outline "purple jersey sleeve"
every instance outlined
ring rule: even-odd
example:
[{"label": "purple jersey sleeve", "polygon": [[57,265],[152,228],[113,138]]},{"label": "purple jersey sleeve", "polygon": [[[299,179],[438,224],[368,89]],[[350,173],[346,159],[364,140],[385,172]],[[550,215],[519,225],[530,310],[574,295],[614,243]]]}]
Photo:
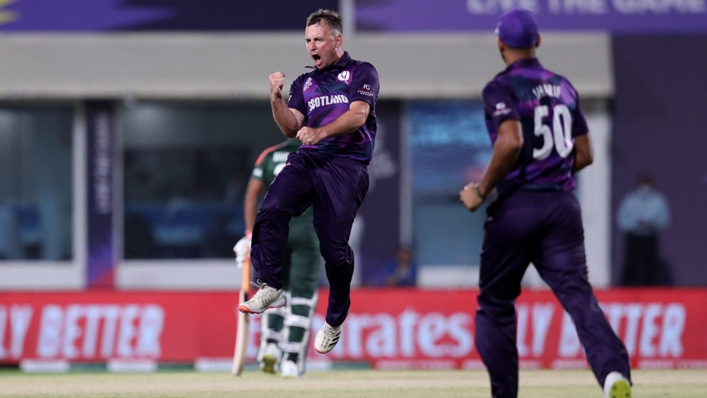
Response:
[{"label": "purple jersey sleeve", "polygon": [[356,67],[351,85],[349,87],[349,99],[351,102],[358,101],[364,101],[374,108],[379,92],[379,82],[377,70],[369,63],[363,62],[358,66]]},{"label": "purple jersey sleeve", "polygon": [[289,97],[287,103],[288,107],[294,109],[298,110],[301,114],[305,116],[305,121],[306,123],[307,111],[306,104],[304,99],[302,87],[302,82],[304,78],[304,74],[295,79],[292,84],[290,88]]},{"label": "purple jersey sleeve", "polygon": [[512,87],[504,86],[501,82],[494,80],[487,84],[482,93],[486,116],[491,122],[496,131],[501,123],[507,120],[520,120],[520,116],[514,102]]}]

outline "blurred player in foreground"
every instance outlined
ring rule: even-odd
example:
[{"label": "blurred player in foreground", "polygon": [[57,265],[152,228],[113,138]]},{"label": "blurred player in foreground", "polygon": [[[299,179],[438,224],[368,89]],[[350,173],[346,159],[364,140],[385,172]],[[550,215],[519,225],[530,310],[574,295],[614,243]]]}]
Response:
[{"label": "blurred player in foreground", "polygon": [[314,63],[314,68],[295,79],[291,86],[287,103],[281,95],[286,77],[280,71],[270,75],[270,98],[275,121],[288,138],[298,138],[303,144],[297,151],[289,155],[286,165],[272,184],[258,212],[253,230],[251,260],[258,279],[258,292],[238,309],[243,312],[259,313],[269,308],[284,305],[282,259],[288,235],[288,225],[291,218],[300,215],[309,207],[313,207],[313,224],[318,237],[330,287],[325,323],[315,338],[315,350],[320,353],[330,352],[339,340],[343,323],[348,314],[350,303],[350,288],[354,267],[354,254],[348,242],[355,216],[368,191],[369,181],[367,167],[372,157],[376,128],[375,106],[379,88],[377,71],[370,63],[353,60],[343,49],[341,17],[338,13],[326,10],[318,10],[307,18],[305,33],[306,48]]},{"label": "blurred player in foreground", "polygon": [[[261,370],[267,373],[280,373],[285,377],[301,377],[305,371],[307,351],[312,321],[318,298],[317,292],[321,259],[318,250],[319,243],[313,227],[312,209],[310,208],[298,217],[293,217],[289,224],[289,233],[283,261],[283,292],[287,301],[285,308],[274,308],[266,311],[261,318],[261,333],[260,346],[257,357]],[[251,234],[255,221],[258,203],[261,193],[266,191],[285,166],[288,155],[300,148],[301,142],[295,139],[289,139],[284,142],[263,151],[256,162],[247,188],[244,205],[246,232],[246,236],[239,241],[234,248],[238,264],[241,268],[250,254],[251,242]]]},{"label": "blurred player in foreground", "polygon": [[496,76],[483,90],[486,122],[493,145],[492,157],[480,181],[468,184],[460,193],[460,199],[471,212],[477,210],[492,190],[497,189],[498,197],[488,208],[481,259],[479,305],[476,317],[476,345],[490,375],[493,398],[516,398],[518,393],[518,354],[516,346],[516,316],[514,304],[521,291],[521,280],[531,261],[572,318],[592,369],[607,397],[631,397],[630,367],[627,352],[623,344],[611,328],[598,304],[588,280],[581,213],[578,201],[571,191],[575,188],[575,173],[592,163],[592,150],[586,122],[579,105],[577,93],[568,80],[542,67],[534,53],[541,40],[533,15],[526,10],[514,9],[501,16],[497,29],[498,46],[507,68]]}]

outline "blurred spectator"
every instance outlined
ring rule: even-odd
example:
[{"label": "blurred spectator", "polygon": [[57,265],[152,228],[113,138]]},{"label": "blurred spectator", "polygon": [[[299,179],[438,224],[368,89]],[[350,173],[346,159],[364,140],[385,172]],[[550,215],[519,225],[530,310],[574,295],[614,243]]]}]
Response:
[{"label": "blurred spectator", "polygon": [[664,194],[654,188],[652,176],[643,173],[638,180],[638,187],[626,195],[621,202],[618,213],[618,226],[625,235],[624,266],[621,279],[621,286],[645,286],[671,284],[670,274],[667,270],[667,265],[661,261],[659,250],[659,233],[666,228],[670,220],[669,206]]},{"label": "blurred spectator", "polygon": [[396,260],[387,263],[383,268],[380,280],[380,285],[385,286],[415,286],[417,277],[417,265],[413,259],[413,252],[411,248],[406,246],[400,246],[397,251],[397,256]]}]

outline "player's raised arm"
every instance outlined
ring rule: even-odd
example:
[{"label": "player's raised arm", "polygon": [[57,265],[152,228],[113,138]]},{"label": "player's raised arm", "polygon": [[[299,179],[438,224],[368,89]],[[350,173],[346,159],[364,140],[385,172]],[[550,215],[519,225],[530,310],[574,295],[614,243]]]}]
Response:
[{"label": "player's raised arm", "polygon": [[285,75],[281,72],[275,72],[269,76],[270,84],[270,100],[274,118],[284,135],[290,138],[294,138],[302,125],[304,120],[304,115],[296,109],[289,108],[282,96],[282,90],[284,83]]},{"label": "player's raised arm", "polygon": [[365,124],[370,111],[370,106],[368,103],[361,101],[355,101],[350,104],[349,110],[333,122],[322,127],[325,136],[335,136],[348,134],[353,132]]},{"label": "player's raised arm", "polygon": [[363,101],[355,101],[350,104],[349,110],[343,114],[333,122],[319,128],[303,127],[297,134],[297,138],[301,140],[304,144],[313,145],[325,138],[333,136],[337,136],[349,134],[357,130],[366,123],[370,110],[370,105]]}]

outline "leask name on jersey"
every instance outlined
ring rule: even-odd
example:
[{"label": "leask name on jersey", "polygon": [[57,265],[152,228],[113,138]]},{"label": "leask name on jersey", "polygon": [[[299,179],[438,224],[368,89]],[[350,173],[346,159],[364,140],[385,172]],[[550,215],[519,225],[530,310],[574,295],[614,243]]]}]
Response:
[{"label": "leask name on jersey", "polygon": [[329,95],[315,97],[308,101],[309,112],[321,106],[325,106],[330,105],[344,103],[348,104],[349,100],[346,95],[342,94],[333,94]]},{"label": "leask name on jersey", "polygon": [[547,97],[560,98],[561,92],[561,88],[559,85],[547,84],[541,84],[532,89],[533,92],[537,99],[542,99],[540,98]]}]

